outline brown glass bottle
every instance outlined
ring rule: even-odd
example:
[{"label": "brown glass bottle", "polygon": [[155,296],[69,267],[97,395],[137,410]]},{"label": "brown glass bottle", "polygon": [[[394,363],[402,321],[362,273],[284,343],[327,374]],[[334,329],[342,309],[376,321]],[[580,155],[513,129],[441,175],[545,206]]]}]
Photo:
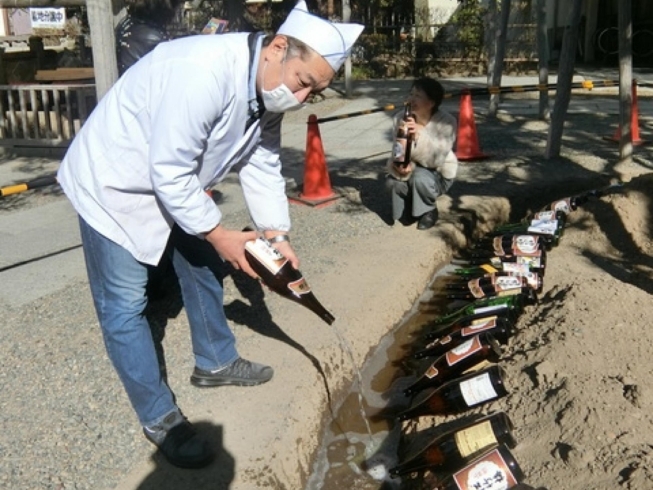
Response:
[{"label": "brown glass bottle", "polygon": [[273,291],[311,310],[331,326],[335,318],[317,299],[300,271],[292,267],[290,261],[280,253],[264,238],[260,237],[246,243],[245,254],[249,264],[259,276],[264,284]]},{"label": "brown glass bottle", "polygon": [[505,296],[517,295],[526,292],[527,289],[532,289],[528,283],[526,277],[505,276],[495,277],[483,277],[472,279],[460,290],[446,290],[446,298],[472,301],[488,297]]},{"label": "brown glass bottle", "polygon": [[497,296],[490,298],[483,298],[466,305],[450,314],[432,321],[427,324],[429,331],[423,336],[427,340],[433,340],[437,338],[469,325],[473,322],[481,322],[495,316],[502,317],[514,322],[522,313],[527,305],[536,303],[536,298],[530,298],[529,295],[517,295],[515,296]]},{"label": "brown glass bottle", "polygon": [[543,210],[561,211],[566,215],[575,210],[580,206],[585,204],[592,198],[600,198],[606,191],[612,187],[620,187],[618,186],[610,186],[605,189],[598,189],[587,191],[581,194],[560,199],[549,204]]},{"label": "brown glass bottle", "polygon": [[488,298],[478,301],[473,304],[461,307],[430,322],[433,327],[441,326],[445,328],[456,322],[469,320],[495,314],[507,310],[518,310],[520,313],[525,303],[522,298],[516,297],[501,297],[497,298]]},{"label": "brown glass bottle", "polygon": [[541,212],[536,214],[537,218],[530,219],[519,223],[510,223],[499,226],[489,233],[488,236],[494,236],[506,234],[526,234],[546,236],[548,243],[548,248],[558,245],[559,241],[563,234],[566,223],[566,214],[561,211],[553,211],[549,213]]},{"label": "brown glass bottle", "polygon": [[425,372],[411,385],[404,390],[405,396],[411,396],[424,389],[437,387],[483,361],[498,362],[501,355],[501,348],[490,332],[483,332],[466,340],[459,345],[450,349],[433,362]]},{"label": "brown glass bottle", "polygon": [[519,273],[524,274],[528,272],[536,273],[543,277],[545,272],[545,262],[538,258],[508,257],[504,260],[506,257],[493,257],[486,260],[482,264],[472,265],[465,267],[458,267],[451,274],[463,278],[469,279],[495,273]]},{"label": "brown glass bottle", "polygon": [[544,269],[546,266],[546,250],[542,249],[537,253],[526,255],[511,255],[469,258],[465,259],[454,259],[451,263],[455,265],[459,265],[464,267],[471,266],[481,266],[485,264],[495,265],[504,268],[506,263],[525,264],[532,268],[539,268]]},{"label": "brown glass bottle", "polygon": [[[456,280],[447,282],[444,288],[450,291],[461,291],[474,293],[476,288],[480,288],[485,292],[492,293],[499,292],[503,289],[496,289],[506,287],[513,283],[515,287],[530,287],[538,293],[542,291],[543,283],[541,276],[537,273],[526,271],[515,271],[513,272],[501,272],[489,273],[465,280]],[[511,280],[510,277],[519,279]]]},{"label": "brown glass bottle", "polygon": [[524,477],[522,470],[513,455],[505,445],[501,444],[490,449],[470,462],[466,466],[440,481],[433,490],[478,490],[498,488],[508,490],[516,488]]},{"label": "brown glass bottle", "polygon": [[467,325],[456,326],[455,329],[442,336],[436,338],[430,342],[422,349],[413,354],[413,358],[418,359],[422,359],[428,357],[438,357],[472,337],[486,331],[491,333],[497,342],[501,345],[506,345],[509,339],[514,333],[514,323],[505,317],[493,316],[482,319],[476,320]]},{"label": "brown glass bottle", "polygon": [[501,257],[504,256],[515,256],[538,257],[541,255],[542,250],[546,250],[537,243],[534,249],[522,249],[517,246],[508,247],[497,252],[494,248],[485,249],[481,248],[470,248],[465,252],[469,259],[486,258],[497,256]]},{"label": "brown glass bottle", "polygon": [[504,444],[512,448],[518,444],[512,435],[513,425],[506,412],[496,412],[438,436],[429,443],[418,453],[390,469],[389,473],[393,478],[399,476],[427,469],[439,472],[453,473],[461,468],[473,458],[487,449],[498,444]]},{"label": "brown glass bottle", "polygon": [[411,115],[411,107],[410,103],[406,103],[404,107],[404,113],[402,117],[403,124],[399,123],[397,128],[393,150],[393,161],[394,165],[404,167],[410,163],[413,137],[405,125],[405,123]]},{"label": "brown glass bottle", "polygon": [[406,420],[426,416],[442,416],[459,414],[473,407],[495,400],[504,396],[508,393],[504,383],[505,371],[497,364],[449,381],[422,397],[406,410],[397,415],[398,420]]},{"label": "brown glass bottle", "polygon": [[509,251],[515,248],[528,252],[529,251],[533,252],[542,248],[550,251],[553,245],[554,239],[552,235],[523,234],[515,233],[508,233],[499,235],[485,237],[477,240],[472,248],[476,249],[493,250],[496,256],[504,256]]}]

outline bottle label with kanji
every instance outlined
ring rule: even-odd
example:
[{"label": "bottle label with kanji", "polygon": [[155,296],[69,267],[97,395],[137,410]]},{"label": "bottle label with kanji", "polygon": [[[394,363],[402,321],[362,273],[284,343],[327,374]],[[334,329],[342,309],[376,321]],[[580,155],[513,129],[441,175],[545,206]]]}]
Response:
[{"label": "bottle label with kanji", "polygon": [[497,394],[491,381],[489,372],[482,374],[460,383],[460,389],[464,400],[467,405],[471,407],[489,400],[496,398]]},{"label": "bottle label with kanji", "polygon": [[482,345],[478,336],[476,336],[471,339],[448,351],[445,355],[446,361],[449,366],[452,366],[474,354],[482,349]]},{"label": "bottle label with kanji", "polygon": [[510,470],[508,466],[497,448],[484,456],[478,461],[464,468],[453,475],[454,480],[460,490],[507,490],[514,487],[519,483]]}]

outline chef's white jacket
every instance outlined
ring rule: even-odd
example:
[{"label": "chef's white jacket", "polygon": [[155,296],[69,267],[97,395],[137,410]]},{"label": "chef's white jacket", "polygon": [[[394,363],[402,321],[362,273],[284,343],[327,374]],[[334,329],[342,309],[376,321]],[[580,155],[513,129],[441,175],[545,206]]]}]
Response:
[{"label": "chef's white jacket", "polygon": [[238,163],[240,181],[250,214],[258,229],[289,230],[290,220],[279,154],[282,115],[266,112],[247,127],[254,80],[260,47],[259,38],[251,74],[247,34],[235,33],[220,35],[198,35],[163,43],[129,69],[102,99],[73,141],[59,168],[58,180],[79,215],[98,232],[125,248],[139,261],[150,264],[159,263],[174,222],[187,233],[200,236],[217,226],[221,220],[221,212],[204,190],[220,181]]}]

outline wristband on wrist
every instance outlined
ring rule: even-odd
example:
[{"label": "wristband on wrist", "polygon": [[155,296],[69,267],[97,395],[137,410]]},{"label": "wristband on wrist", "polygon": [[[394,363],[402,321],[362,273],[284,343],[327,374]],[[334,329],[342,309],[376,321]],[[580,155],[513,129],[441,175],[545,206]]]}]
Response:
[{"label": "wristband on wrist", "polygon": [[270,243],[289,242],[290,240],[288,235],[286,234],[281,234],[267,239]]}]

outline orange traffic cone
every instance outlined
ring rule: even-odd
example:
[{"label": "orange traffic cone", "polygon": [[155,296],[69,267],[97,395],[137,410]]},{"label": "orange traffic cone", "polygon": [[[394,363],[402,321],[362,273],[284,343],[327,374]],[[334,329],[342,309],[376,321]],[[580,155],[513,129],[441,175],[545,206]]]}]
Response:
[{"label": "orange traffic cone", "polygon": [[[637,82],[633,80],[632,87],[632,99],[631,122],[631,136],[632,144],[636,146],[644,144],[646,142],[640,138],[638,116],[637,89]],[[619,143],[621,139],[621,126],[619,126],[613,137],[606,136],[602,139],[609,141]]]},{"label": "orange traffic cone", "polygon": [[464,161],[468,161],[489,158],[489,156],[481,152],[478,139],[474,115],[471,98],[471,94],[469,90],[464,90],[461,94],[461,98],[459,114],[457,141],[457,148],[456,155],[459,160]]},{"label": "orange traffic cone", "polygon": [[289,196],[289,199],[293,202],[314,206],[323,206],[331,203],[340,196],[333,192],[330,182],[330,178],[327,169],[325,156],[316,115],[310,115],[308,119],[304,175],[304,181],[301,192],[296,196]]}]

